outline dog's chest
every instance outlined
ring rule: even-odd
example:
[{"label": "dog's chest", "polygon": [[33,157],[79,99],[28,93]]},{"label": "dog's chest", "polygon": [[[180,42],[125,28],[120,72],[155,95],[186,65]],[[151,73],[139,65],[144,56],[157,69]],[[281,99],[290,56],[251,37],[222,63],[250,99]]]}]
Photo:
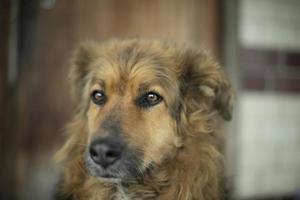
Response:
[{"label": "dog's chest", "polygon": [[131,190],[127,188],[125,188],[121,186],[117,186],[117,188],[116,192],[111,195],[110,200],[152,200],[157,199],[158,195],[157,192],[154,191],[149,189],[144,188],[139,190]]}]

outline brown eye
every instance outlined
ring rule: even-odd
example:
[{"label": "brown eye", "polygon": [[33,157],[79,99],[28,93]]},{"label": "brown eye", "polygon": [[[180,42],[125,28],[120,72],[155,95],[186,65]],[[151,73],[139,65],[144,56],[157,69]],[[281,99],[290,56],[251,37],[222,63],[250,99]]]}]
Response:
[{"label": "brown eye", "polygon": [[147,96],[147,101],[150,102],[154,103],[155,102],[159,99],[159,96],[157,94],[153,93],[149,93]]},{"label": "brown eye", "polygon": [[150,107],[156,105],[162,101],[162,97],[158,94],[155,92],[149,92],[145,94],[144,95],[137,99],[137,104],[141,107]]},{"label": "brown eye", "polygon": [[102,105],[106,103],[107,99],[107,98],[103,91],[101,91],[95,90],[97,91],[93,91],[91,94],[91,98],[94,103],[98,105]]}]

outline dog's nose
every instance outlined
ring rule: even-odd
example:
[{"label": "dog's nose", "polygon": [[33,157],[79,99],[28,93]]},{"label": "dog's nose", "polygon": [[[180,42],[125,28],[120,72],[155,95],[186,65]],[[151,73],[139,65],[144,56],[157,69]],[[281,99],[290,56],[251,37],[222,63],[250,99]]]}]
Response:
[{"label": "dog's nose", "polygon": [[96,164],[100,165],[104,168],[106,168],[114,163],[121,158],[123,147],[121,143],[113,139],[101,139],[99,140],[93,141],[90,146],[90,150],[89,150],[91,158]]}]

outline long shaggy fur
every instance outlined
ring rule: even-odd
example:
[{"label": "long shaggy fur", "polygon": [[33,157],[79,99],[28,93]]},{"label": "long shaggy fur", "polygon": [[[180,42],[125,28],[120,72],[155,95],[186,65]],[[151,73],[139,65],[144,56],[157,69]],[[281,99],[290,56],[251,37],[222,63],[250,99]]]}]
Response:
[{"label": "long shaggy fur", "polygon": [[[223,199],[222,182],[223,178],[222,129],[223,121],[231,119],[232,95],[230,85],[221,68],[205,51],[186,46],[180,46],[172,43],[153,40],[135,39],[128,40],[112,40],[105,43],[85,43],[78,48],[74,55],[70,72],[71,85],[76,106],[73,121],[67,126],[67,133],[68,137],[64,145],[58,152],[56,158],[64,166],[57,199],[100,200],[114,199],[118,200],[125,199],[193,200],[216,200]],[[168,92],[165,99],[168,108],[157,108],[171,118],[166,117],[172,124],[173,129],[162,131],[169,132],[173,136],[161,141],[166,143],[163,147],[159,146],[160,151],[150,150],[145,147],[157,144],[147,144],[147,140],[156,142],[155,138],[143,139],[139,134],[127,136],[128,142],[144,155],[140,162],[144,164],[141,168],[135,179],[113,181],[105,180],[92,176],[87,170],[84,158],[91,136],[88,119],[93,121],[96,115],[88,114],[99,111],[88,111],[91,107],[89,99],[90,84],[92,77],[105,74],[106,78],[112,79],[116,71],[120,74],[130,74],[134,77],[142,76],[141,80],[146,80],[151,74],[157,77],[156,82]],[[139,84],[138,80],[134,83],[129,77],[115,77],[117,83],[125,82],[120,85],[122,91],[126,90],[126,84]],[[130,126],[130,130],[141,129],[137,123],[136,127],[124,121],[125,126]],[[150,117],[144,117],[143,120],[150,120],[152,124],[161,123]],[[136,120],[134,116],[127,114],[128,119]],[[135,108],[129,106],[127,113]],[[112,111],[108,111],[105,115],[110,115]],[[115,71],[110,74],[109,70]]]}]

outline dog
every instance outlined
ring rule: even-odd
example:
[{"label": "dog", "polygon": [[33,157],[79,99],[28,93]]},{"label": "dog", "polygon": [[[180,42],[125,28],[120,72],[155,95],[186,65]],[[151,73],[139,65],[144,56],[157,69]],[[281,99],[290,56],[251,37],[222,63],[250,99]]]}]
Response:
[{"label": "dog", "polygon": [[223,199],[222,181],[224,177],[222,149],[222,129],[224,122],[230,120],[233,101],[233,94],[229,81],[221,67],[206,51],[185,45],[179,45],[169,41],[140,39],[114,39],[101,43],[92,42],[84,43],[75,51],[71,64],[70,79],[75,106],[74,118],[67,128],[67,140],[56,156],[63,168],[56,199],[67,200],[106,200],[110,199],[121,200],[144,200],[148,199],[171,200],[216,200]]}]

